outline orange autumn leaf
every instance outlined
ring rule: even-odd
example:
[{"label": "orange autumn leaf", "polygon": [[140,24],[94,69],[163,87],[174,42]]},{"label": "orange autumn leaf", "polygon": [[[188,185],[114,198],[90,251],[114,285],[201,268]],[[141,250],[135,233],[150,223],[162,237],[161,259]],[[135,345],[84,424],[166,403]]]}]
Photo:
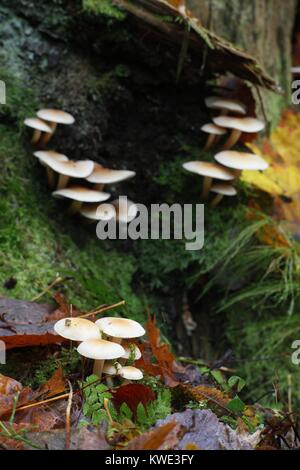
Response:
[{"label": "orange autumn leaf", "polygon": [[181,437],[182,433],[182,426],[180,425],[174,420],[150,431],[142,435],[137,437],[130,442],[127,447],[127,450],[166,450],[173,449],[178,443]]},{"label": "orange autumn leaf", "polygon": [[62,368],[61,367],[57,369],[49,380],[39,388],[39,394],[44,394],[49,398],[54,396],[65,391],[66,387],[66,383],[63,372]]},{"label": "orange autumn leaf", "polygon": [[[164,378],[166,384],[171,387],[176,386],[178,382],[175,379],[173,370],[175,362],[175,357],[171,351],[169,345],[165,343],[161,343],[160,332],[156,325],[156,318],[149,313],[147,323],[145,327],[149,338],[148,348],[142,347],[143,355],[136,363],[137,367],[144,369],[144,371],[150,375],[159,376]],[[154,357],[155,361],[152,361]]]}]

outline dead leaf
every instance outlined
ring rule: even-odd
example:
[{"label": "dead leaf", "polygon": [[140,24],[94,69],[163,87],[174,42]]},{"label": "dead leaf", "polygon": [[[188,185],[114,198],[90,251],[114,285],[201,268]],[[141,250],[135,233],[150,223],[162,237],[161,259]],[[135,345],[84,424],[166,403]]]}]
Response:
[{"label": "dead leaf", "polygon": [[51,378],[44,384],[40,387],[39,392],[42,396],[44,394],[49,398],[64,392],[66,388],[66,380],[65,380],[62,368],[61,367],[56,370]]},{"label": "dead leaf", "polygon": [[184,450],[188,446],[192,445],[202,450],[254,450],[248,440],[249,435],[240,437],[237,432],[219,421],[216,415],[210,410],[194,410],[188,409],[181,413],[175,413],[167,417],[166,419],[158,421],[157,425],[158,427],[167,423],[174,422],[174,420],[184,428],[185,428],[185,433],[176,445],[175,449]]},{"label": "dead leaf", "polygon": [[[0,340],[4,341],[7,350],[12,348],[45,345],[64,342],[63,338],[56,335],[53,329],[54,323],[60,318],[64,318],[65,314],[58,309],[54,309],[51,305],[10,299],[6,298],[0,298]],[[78,312],[74,311],[74,316]]]},{"label": "dead leaf", "polygon": [[[161,343],[160,336],[160,331],[158,327],[157,329],[155,316],[149,314],[147,323],[145,327],[149,340],[148,344],[142,346],[142,358],[135,362],[137,366],[143,369],[150,375],[163,377],[166,385],[170,387],[175,387],[178,383],[174,376],[175,357],[170,350],[170,346],[165,343]],[[152,360],[154,356],[155,362]],[[148,351],[146,350],[148,345]]]},{"label": "dead leaf", "polygon": [[142,435],[137,437],[130,442],[126,448],[128,450],[169,450],[173,449],[178,443],[183,434],[183,427],[174,420],[159,427],[149,431]]},{"label": "dead leaf", "polygon": [[4,375],[0,374],[0,394],[7,395],[15,394],[16,393],[22,389],[22,384],[13,379]]},{"label": "dead leaf", "polygon": [[119,409],[122,404],[126,403],[133,413],[135,413],[139,404],[142,403],[146,407],[150,402],[155,400],[156,397],[155,394],[151,388],[142,384],[127,384],[112,390],[113,396],[113,402],[115,406]]}]

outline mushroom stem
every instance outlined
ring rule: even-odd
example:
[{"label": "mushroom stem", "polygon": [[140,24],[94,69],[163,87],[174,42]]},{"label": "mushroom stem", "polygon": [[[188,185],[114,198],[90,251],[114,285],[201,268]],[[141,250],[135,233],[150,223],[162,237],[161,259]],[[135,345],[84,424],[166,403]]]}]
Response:
[{"label": "mushroom stem", "polygon": [[215,142],[216,139],[215,136],[216,135],[210,134],[207,139],[207,141],[203,149],[205,151],[206,151],[210,150],[213,146]]},{"label": "mushroom stem", "polygon": [[207,199],[212,183],[212,178],[210,177],[204,177],[203,186],[202,197],[205,201]]},{"label": "mushroom stem", "polygon": [[114,384],[113,380],[110,376],[106,376],[106,383],[108,388],[113,388]]},{"label": "mushroom stem", "polygon": [[104,360],[95,360],[94,363],[93,370],[93,374],[97,375],[100,379],[101,378],[104,364]]},{"label": "mushroom stem", "polygon": [[103,191],[104,187],[104,184],[102,183],[98,183],[94,185],[94,189],[99,191]]},{"label": "mushroom stem", "polygon": [[82,206],[82,202],[80,201],[73,201],[68,210],[68,211],[70,214],[74,214],[79,212]]},{"label": "mushroom stem", "polygon": [[218,194],[212,201],[210,205],[211,208],[214,208],[220,203],[224,196],[223,194]]},{"label": "mushroom stem", "polygon": [[42,132],[40,130],[36,129],[35,129],[33,133],[32,139],[31,142],[32,145],[37,145],[40,139]]},{"label": "mushroom stem", "polygon": [[225,143],[223,147],[223,150],[228,150],[232,148],[239,140],[242,134],[241,130],[233,129],[228,139]]},{"label": "mushroom stem", "polygon": [[50,140],[55,132],[57,127],[57,123],[53,122],[51,122],[50,124],[49,122],[49,126],[52,130],[52,132],[50,133],[45,133],[43,137],[41,142],[43,145],[47,145],[47,144]]},{"label": "mushroom stem", "polygon": [[62,189],[66,187],[69,181],[69,176],[61,174],[59,176],[57,187],[57,189]]},{"label": "mushroom stem", "polygon": [[55,186],[55,174],[53,170],[49,167],[47,165],[46,172],[47,170],[47,174],[48,184],[50,188],[54,188]]},{"label": "mushroom stem", "polygon": [[119,344],[121,344],[122,340],[122,338],[116,337],[110,337],[109,341]]}]

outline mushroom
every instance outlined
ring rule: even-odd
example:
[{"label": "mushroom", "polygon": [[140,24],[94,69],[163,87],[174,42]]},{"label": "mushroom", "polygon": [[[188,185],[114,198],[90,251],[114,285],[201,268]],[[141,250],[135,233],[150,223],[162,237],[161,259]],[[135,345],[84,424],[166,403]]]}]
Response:
[{"label": "mushroom", "polygon": [[54,326],[54,329],[56,333],[64,338],[74,341],[79,342],[84,341],[90,339],[92,340],[101,339],[101,334],[99,328],[96,324],[89,320],[81,318],[72,317],[68,318],[64,318],[56,322]]},{"label": "mushroom", "polygon": [[263,158],[255,154],[235,151],[231,150],[226,150],[228,151],[223,151],[215,155],[215,160],[219,163],[231,169],[238,171],[238,175],[242,170],[259,170],[263,171],[267,169],[269,165]]},{"label": "mushroom", "polygon": [[39,141],[43,132],[47,133],[51,131],[51,127],[46,123],[42,120],[37,118],[28,118],[24,120],[24,124],[28,127],[34,129],[33,137],[32,138],[31,143],[32,145],[36,145]]},{"label": "mushroom", "polygon": [[233,186],[228,184],[216,183],[211,186],[210,192],[216,193],[217,194],[211,203],[211,207],[213,208],[217,206],[223,198],[225,196],[234,196],[238,195],[236,190]]},{"label": "mushroom", "polygon": [[49,185],[52,189],[55,185],[55,173],[53,170],[46,162],[47,161],[57,162],[60,161],[64,162],[69,160],[67,156],[63,154],[58,153],[54,151],[38,151],[34,153],[34,156],[38,158],[39,159],[41,164],[46,167],[48,182]]},{"label": "mushroom", "polygon": [[123,378],[128,380],[125,381],[130,381],[135,380],[133,381],[140,380],[143,378],[143,374],[141,370],[135,367],[131,366],[124,366],[120,372],[119,376],[120,375]]},{"label": "mushroom", "polygon": [[125,364],[127,360],[128,360],[133,362],[141,358],[142,355],[140,349],[133,343],[129,343],[131,344],[123,345],[125,352],[124,357],[123,355],[121,359],[120,357],[120,362],[123,366]]},{"label": "mushroom", "polygon": [[227,181],[233,180],[235,178],[234,174],[225,168],[217,164],[210,162],[196,161],[192,161],[183,164],[183,168],[188,171],[199,175],[204,176],[203,190],[202,195],[203,199],[206,199],[209,193],[212,183],[212,179],[214,178],[222,180]]},{"label": "mushroom", "polygon": [[245,116],[247,113],[247,109],[245,105],[241,102],[237,100],[230,99],[214,96],[205,99],[206,108],[218,110],[222,110],[222,114],[223,116],[228,114],[228,112],[229,112]]},{"label": "mushroom", "polygon": [[206,133],[209,134],[205,147],[203,149],[204,151],[208,151],[218,140],[220,136],[226,134],[227,131],[223,128],[219,127],[212,123],[208,123],[201,127],[201,130]]},{"label": "mushroom", "polygon": [[128,179],[134,177],[136,173],[134,171],[124,170],[115,170],[103,167],[102,165],[95,163],[94,169],[91,175],[87,179],[87,181],[96,185],[95,188],[103,191],[104,184],[110,184],[120,182]]},{"label": "mushroom", "polygon": [[[121,343],[123,339],[128,339],[140,337],[146,333],[144,328],[137,322],[133,320],[124,318],[112,317],[103,317],[96,321],[97,325],[104,334],[109,337],[112,342]],[[125,351],[123,348],[124,352],[121,357],[124,357]]]},{"label": "mushroom", "polygon": [[77,349],[78,353],[83,356],[94,360],[93,373],[101,378],[105,360],[111,360],[116,359],[122,357],[125,351],[121,345],[110,341],[99,339],[88,339],[80,344]]},{"label": "mushroom", "polygon": [[92,203],[97,202],[101,202],[109,199],[110,195],[111,194],[103,192],[76,185],[66,188],[60,189],[52,192],[52,196],[59,198],[67,198],[73,200],[73,201],[69,209],[69,212],[74,214],[80,210],[82,206],[83,202],[88,202]]},{"label": "mushroom", "polygon": [[48,157],[44,156],[42,157],[37,157],[44,163],[48,166],[55,172],[59,174],[57,189],[62,189],[66,187],[70,178],[70,177],[77,178],[85,178],[91,174],[95,163],[89,160],[75,161],[71,160],[63,161],[59,161],[54,158],[49,159]]},{"label": "mushroom", "polygon": [[103,373],[107,374],[108,375],[119,375],[122,369],[122,367],[120,363],[116,361],[107,361],[104,365],[103,369]]},{"label": "mushroom", "polygon": [[70,125],[74,123],[75,121],[74,117],[70,114],[60,110],[54,109],[42,109],[37,112],[37,116],[42,119],[48,122],[50,127],[50,132],[46,133],[42,140],[43,145],[46,145],[54,134],[58,124],[63,124]]},{"label": "mushroom", "polygon": [[86,218],[90,221],[92,222],[102,220],[106,221],[110,220],[115,217],[116,217],[116,211],[115,207],[111,204],[107,203],[108,204],[85,204],[81,207],[80,212],[81,215]]},{"label": "mushroom", "polygon": [[239,117],[221,116],[213,118],[213,122],[217,125],[226,128],[233,129],[227,141],[223,146],[223,150],[227,150],[232,148],[239,140],[243,132],[246,133],[256,133],[262,131],[265,127],[265,123],[258,119],[250,117]]},{"label": "mushroom", "polygon": [[133,202],[127,199],[127,198],[122,197],[112,201],[112,205],[115,207],[116,211],[116,216],[117,220],[123,223],[129,223],[133,220],[134,220],[137,214],[138,210],[137,205]]}]

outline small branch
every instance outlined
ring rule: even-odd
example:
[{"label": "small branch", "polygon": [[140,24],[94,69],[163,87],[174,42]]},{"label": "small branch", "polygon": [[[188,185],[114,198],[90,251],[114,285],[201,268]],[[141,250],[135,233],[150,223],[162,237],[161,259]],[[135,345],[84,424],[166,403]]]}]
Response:
[{"label": "small branch", "polygon": [[119,302],[110,306],[104,306],[98,309],[79,316],[79,318],[84,318],[108,311],[112,309],[117,308],[126,304],[126,302],[127,301],[123,300]]}]

